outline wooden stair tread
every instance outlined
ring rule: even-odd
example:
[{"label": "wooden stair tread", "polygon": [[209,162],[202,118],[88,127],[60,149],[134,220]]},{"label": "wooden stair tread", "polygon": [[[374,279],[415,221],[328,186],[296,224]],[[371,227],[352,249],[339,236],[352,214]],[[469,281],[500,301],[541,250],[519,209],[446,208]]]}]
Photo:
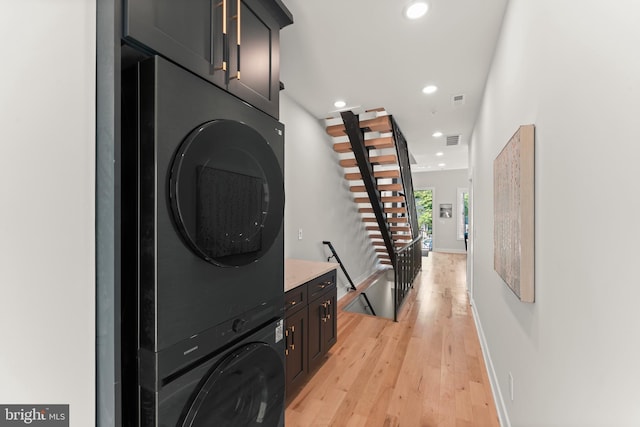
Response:
[{"label": "wooden stair tread", "polygon": [[[404,232],[409,233],[411,232],[411,228],[408,226],[390,226],[389,228],[392,233]],[[379,232],[379,228],[376,224],[376,226],[366,226],[365,229],[367,231],[374,231]],[[409,234],[407,234],[407,236],[412,236]]]},{"label": "wooden stair tread", "polygon": [[[393,240],[412,240],[412,239],[410,235],[393,235],[391,236]],[[371,234],[368,236],[372,239],[382,239],[382,235],[380,234]]]},{"label": "wooden stair tread", "polygon": [[[408,219],[405,217],[392,217],[390,218],[385,218],[386,222],[390,224],[393,223],[407,223],[408,225]],[[375,217],[362,217],[362,221],[364,222],[373,223],[377,223],[377,221]]]},{"label": "wooden stair tread", "polygon": [[[375,156],[369,157],[370,163],[374,165],[381,165],[398,164],[398,160],[395,154],[385,155]],[[343,167],[357,167],[357,161],[354,157],[350,159],[346,159],[340,160],[339,164]]]},{"label": "wooden stair tread", "polygon": [[[394,141],[392,137],[381,137],[379,138],[371,138],[364,141],[364,146],[368,148],[375,149],[394,148]],[[334,151],[341,153],[347,153],[352,151],[351,144],[350,142],[342,142],[340,143],[335,143],[333,146]]]},{"label": "wooden stair tread", "polygon": [[[406,208],[402,207],[386,207],[382,210],[386,213],[399,213],[406,214]],[[358,211],[360,213],[374,213],[374,211],[372,207],[371,208],[367,207],[363,207],[365,208],[359,208]]]},{"label": "wooden stair tread", "polygon": [[[376,246],[385,246],[385,245],[384,241],[373,241],[372,244]],[[394,242],[394,246],[397,247],[402,247],[406,245],[406,243],[398,242]]]},{"label": "wooden stair tread", "polygon": [[[364,129],[368,131],[381,132],[391,132],[392,128],[388,115],[385,115],[366,120],[362,120],[359,124],[361,129]],[[333,137],[345,136],[345,128],[343,123],[326,127],[326,132]]]},{"label": "wooden stair tread", "polygon": [[[391,233],[396,232],[405,232],[409,233],[412,229],[408,226],[389,226]],[[379,231],[379,227],[377,226],[367,226],[364,228],[368,231]]]},{"label": "wooden stair tread", "polygon": [[[382,184],[377,186],[378,190],[381,191],[402,191],[402,185],[400,184]],[[362,186],[351,186],[350,189],[351,192],[366,192],[366,189],[364,185],[360,185]]]},{"label": "wooden stair tread", "polygon": [[[373,173],[374,178],[399,178],[400,174],[399,170],[392,169],[390,170],[378,170]],[[362,175],[358,172],[356,173],[347,173],[344,175],[345,179],[350,180],[358,180],[362,179]]]},{"label": "wooden stair tread", "polygon": [[[380,198],[383,203],[402,203],[406,202],[404,196],[385,196]],[[353,199],[357,203],[370,203],[370,201],[368,197],[357,197]]]}]

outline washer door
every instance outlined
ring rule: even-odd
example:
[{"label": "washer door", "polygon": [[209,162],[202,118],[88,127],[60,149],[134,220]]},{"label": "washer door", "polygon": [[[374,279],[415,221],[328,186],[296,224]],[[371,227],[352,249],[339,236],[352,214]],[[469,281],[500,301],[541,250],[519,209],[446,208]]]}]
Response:
[{"label": "washer door", "polygon": [[208,375],[202,387],[198,392],[187,412],[182,427],[197,427],[226,426],[241,427],[277,427],[284,409],[284,367],[278,352],[265,343],[252,343],[243,346],[226,356]]},{"label": "washer door", "polygon": [[214,120],[201,125],[190,133],[180,146],[172,165],[169,182],[171,206],[176,224],[186,242],[194,252],[207,261],[220,266],[240,266],[248,264],[258,259],[269,250],[280,230],[284,212],[284,186],[282,170],[277,158],[267,141],[254,129],[243,123],[230,120]]}]

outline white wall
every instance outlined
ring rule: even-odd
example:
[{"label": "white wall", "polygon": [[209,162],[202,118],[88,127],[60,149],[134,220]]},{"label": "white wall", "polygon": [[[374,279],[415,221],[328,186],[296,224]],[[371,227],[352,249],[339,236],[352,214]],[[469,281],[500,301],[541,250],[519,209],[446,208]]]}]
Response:
[{"label": "white wall", "polygon": [[[640,256],[637,214],[640,210],[638,194],[640,148],[637,123],[640,117],[640,31],[638,24],[640,1],[623,0],[613,3],[578,0],[511,0],[470,147],[473,176],[473,301],[489,352],[495,381],[499,387],[504,425],[545,427],[640,426],[638,380],[640,376],[640,342],[638,328],[640,321],[638,275],[634,268]],[[493,270],[493,202],[492,161],[520,124],[536,124],[535,191],[536,214],[535,225],[535,304],[520,303]],[[514,400],[509,399],[508,372],[514,377]]]},{"label": "white wall", "polygon": [[[333,151],[331,137],[326,134],[323,123],[312,116],[284,92],[281,92],[280,107],[280,119],[285,125],[285,190],[286,194],[285,217],[285,257],[317,261],[325,261],[331,253],[322,241],[326,240],[331,241],[356,286],[376,271],[374,250],[367,236],[347,181],[343,179],[344,169],[338,165],[338,155]],[[349,284],[338,267],[339,297],[343,296]],[[302,228],[302,240],[298,239],[298,230]]]},{"label": "white wall", "polygon": [[70,404],[71,426],[95,425],[95,365],[94,278],[95,74],[95,1],[87,0],[48,1],[23,0],[0,2],[0,136],[2,151],[0,158],[0,342],[0,404]]},{"label": "white wall", "polygon": [[[415,190],[420,190],[428,188],[434,188],[433,199],[433,251],[440,252],[465,253],[464,240],[458,240],[457,235],[457,221],[458,209],[457,192],[458,188],[468,188],[470,184],[468,180],[468,169],[460,169],[458,170],[450,170],[426,172],[413,172],[412,177]],[[440,218],[439,214],[440,204],[452,204],[453,208],[453,218]]]}]

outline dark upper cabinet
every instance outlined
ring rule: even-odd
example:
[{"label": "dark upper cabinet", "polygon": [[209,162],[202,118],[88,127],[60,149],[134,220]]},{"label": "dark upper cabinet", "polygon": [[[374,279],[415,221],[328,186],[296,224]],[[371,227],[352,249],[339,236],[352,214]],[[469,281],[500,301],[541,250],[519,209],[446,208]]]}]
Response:
[{"label": "dark upper cabinet", "polygon": [[290,13],[279,0],[124,0],[123,38],[128,43],[165,57],[232,93],[252,105],[278,119],[279,113],[279,29],[293,22]]}]

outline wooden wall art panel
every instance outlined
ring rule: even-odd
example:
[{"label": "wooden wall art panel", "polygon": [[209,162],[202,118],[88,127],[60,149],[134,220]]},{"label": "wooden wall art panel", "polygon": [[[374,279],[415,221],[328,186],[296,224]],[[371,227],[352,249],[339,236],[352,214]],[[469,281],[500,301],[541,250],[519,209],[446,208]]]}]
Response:
[{"label": "wooden wall art panel", "polygon": [[494,269],[522,302],[534,302],[534,142],[534,125],[523,125],[518,129],[499,154],[494,161]]}]

